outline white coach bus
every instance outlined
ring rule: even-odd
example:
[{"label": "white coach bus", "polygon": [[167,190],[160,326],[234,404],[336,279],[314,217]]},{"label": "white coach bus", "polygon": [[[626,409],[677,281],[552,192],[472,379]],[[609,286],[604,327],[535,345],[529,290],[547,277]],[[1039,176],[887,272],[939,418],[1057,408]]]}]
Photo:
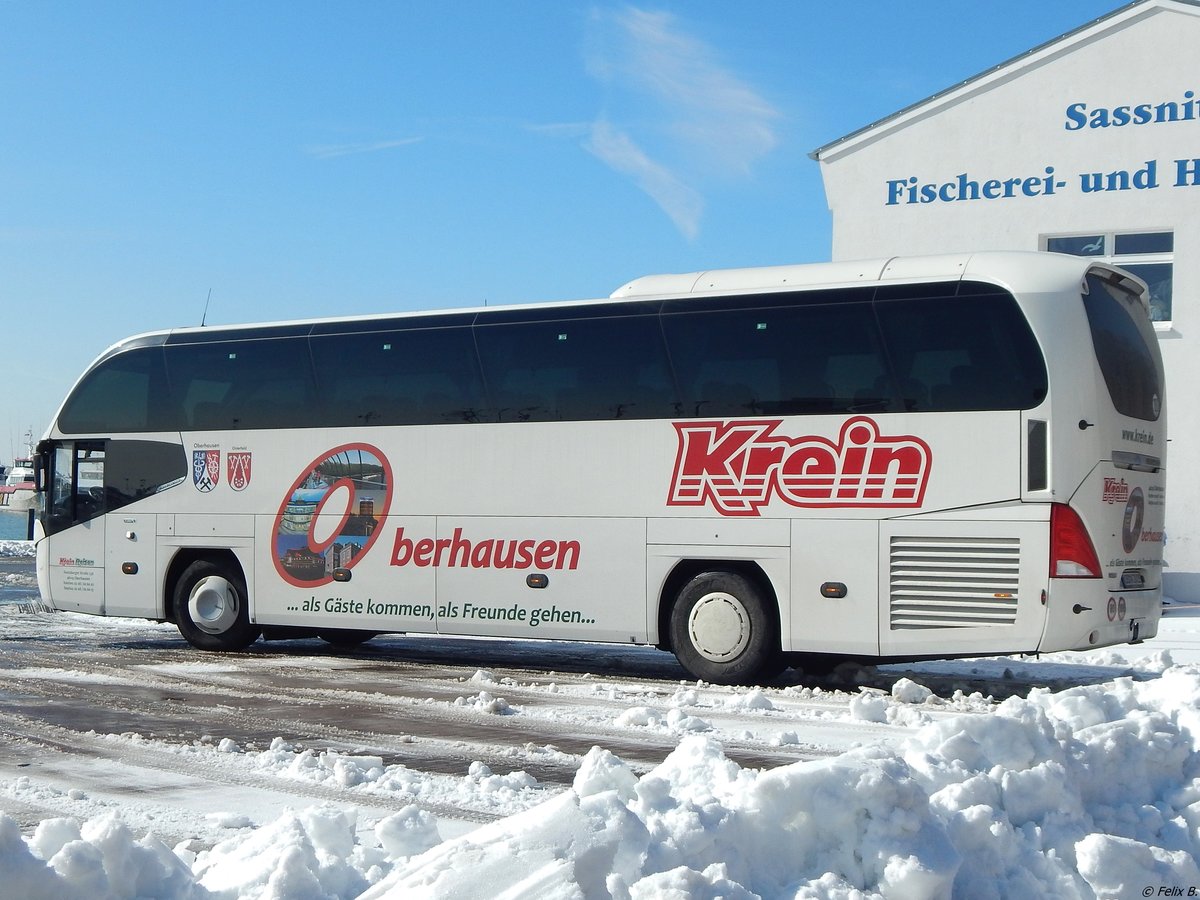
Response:
[{"label": "white coach bus", "polygon": [[651,276],[628,283],[607,300],[169,331],[132,337],[107,350],[78,380],[39,447],[38,577],[42,596],[60,610],[171,621],[196,648],[235,651],[266,635],[310,635],[341,643],[397,632],[650,644],[672,651],[693,677],[721,683],[750,683],[793,665],[815,669],[839,658],[891,659],[1084,649],[1153,637],[1160,619],[1166,438],[1163,371],[1142,282],[1116,269],[1072,257],[1031,253],[979,254]]}]

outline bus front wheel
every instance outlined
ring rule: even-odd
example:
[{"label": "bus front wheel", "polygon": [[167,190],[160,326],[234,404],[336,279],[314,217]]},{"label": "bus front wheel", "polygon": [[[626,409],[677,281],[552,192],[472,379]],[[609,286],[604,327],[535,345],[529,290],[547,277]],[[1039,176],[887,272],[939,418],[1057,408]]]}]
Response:
[{"label": "bus front wheel", "polygon": [[750,580],[739,574],[727,571],[712,571],[696,575],[680,591],[671,613],[670,622],[671,646],[680,663],[693,677],[717,684],[748,684],[777,673],[780,656],[777,625],[772,606]]},{"label": "bus front wheel", "polygon": [[249,622],[245,582],[240,572],[232,567],[206,560],[198,560],[187,567],[177,583],[174,595],[174,605],[177,627],[184,638],[197,649],[226,651],[243,649],[259,638],[260,629]]}]

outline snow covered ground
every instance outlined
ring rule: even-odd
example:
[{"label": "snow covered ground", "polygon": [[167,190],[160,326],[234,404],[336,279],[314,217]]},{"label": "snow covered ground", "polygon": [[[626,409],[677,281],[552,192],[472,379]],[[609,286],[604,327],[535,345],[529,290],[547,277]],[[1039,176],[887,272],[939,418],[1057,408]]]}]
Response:
[{"label": "snow covered ground", "polygon": [[[0,898],[429,898],[1126,897],[1200,895],[1200,620],[1191,609],[1172,609],[1154,642],[1085,654],[945,662],[845,671],[822,683],[794,680],[759,689],[722,688],[674,679],[666,655],[634,651],[602,674],[536,672],[545,644],[512,650],[513,672],[449,667],[448,683],[422,679],[395,695],[304,688],[305,703],[352,704],[371,748],[351,745],[344,729],[319,748],[277,737],[236,740],[214,728],[189,740],[169,734],[37,726],[42,755],[67,742],[82,752],[62,767],[0,765]],[[167,625],[46,613],[31,602],[1,602],[30,590],[27,573],[0,580],[0,731],[27,728],[32,714],[15,699],[37,689],[45,707],[74,710],[78,697],[175,681],[179,702],[195,703],[186,686],[257,683],[272,710],[289,699],[289,672],[299,667],[336,685],[367,677],[375,661],[305,654],[195,655],[182,648]],[[417,718],[430,724],[452,722],[479,739],[457,745],[475,756],[460,773],[394,757],[407,746],[450,747],[400,734]],[[503,743],[513,728],[556,737],[554,742]],[[25,553],[27,544],[0,542],[0,558]],[[263,713],[253,719],[265,732],[285,720]],[[393,737],[367,717],[398,725]],[[31,635],[50,650],[28,648]]]}]

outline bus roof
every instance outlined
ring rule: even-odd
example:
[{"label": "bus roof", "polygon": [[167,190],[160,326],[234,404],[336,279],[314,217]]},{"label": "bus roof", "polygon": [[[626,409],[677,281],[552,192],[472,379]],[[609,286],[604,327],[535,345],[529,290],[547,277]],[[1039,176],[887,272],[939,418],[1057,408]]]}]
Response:
[{"label": "bus roof", "polygon": [[626,283],[610,295],[612,299],[721,292],[799,289],[823,286],[850,285],[882,281],[918,280],[952,280],[973,275],[990,280],[1003,279],[1019,270],[1038,269],[1038,275],[1044,278],[1047,269],[1083,274],[1090,262],[1083,258],[1027,251],[992,251],[988,252],[885,258],[769,267],[743,268],[645,276]]},{"label": "bus roof", "polygon": [[836,286],[866,285],[874,282],[977,279],[1018,291],[1035,285],[1044,290],[1048,279],[1064,285],[1080,280],[1088,269],[1102,264],[1086,258],[1032,251],[991,251],[985,252],[730,269],[643,276],[621,286],[607,298],[529,303],[487,307],[455,308],[224,325],[194,326],[138,334],[117,342],[100,355],[95,362],[128,348],[158,344],[201,342],[250,337],[280,337],[315,333],[337,323],[395,323],[396,327],[425,318],[444,324],[455,317],[468,325],[478,316],[502,316],[506,313],[560,306],[576,309],[622,301],[637,301],[711,293],[745,294]]}]

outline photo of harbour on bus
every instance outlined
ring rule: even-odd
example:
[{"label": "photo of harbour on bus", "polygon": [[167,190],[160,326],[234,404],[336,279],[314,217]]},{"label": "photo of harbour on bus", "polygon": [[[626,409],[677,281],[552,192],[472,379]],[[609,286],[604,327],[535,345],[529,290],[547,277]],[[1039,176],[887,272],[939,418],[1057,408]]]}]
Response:
[{"label": "photo of harbour on bus", "polygon": [[[332,581],[338,572],[348,572],[355,560],[371,543],[379,526],[376,509],[385,516],[390,496],[388,469],[378,456],[378,451],[366,445],[347,445],[316,463],[290,491],[278,516],[273,555],[282,577],[293,584],[314,586]],[[327,503],[341,510],[327,534],[318,535],[315,530]]]}]

